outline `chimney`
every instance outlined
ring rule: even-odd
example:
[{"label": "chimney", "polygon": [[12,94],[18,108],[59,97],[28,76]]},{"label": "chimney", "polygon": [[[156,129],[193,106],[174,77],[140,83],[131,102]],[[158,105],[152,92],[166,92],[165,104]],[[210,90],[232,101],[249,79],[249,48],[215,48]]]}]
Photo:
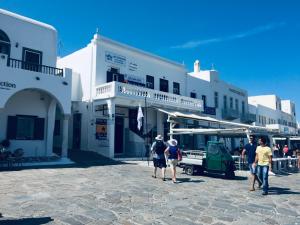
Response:
[{"label": "chimney", "polygon": [[197,59],[194,63],[194,73],[196,73],[200,72],[200,61],[198,60]]}]

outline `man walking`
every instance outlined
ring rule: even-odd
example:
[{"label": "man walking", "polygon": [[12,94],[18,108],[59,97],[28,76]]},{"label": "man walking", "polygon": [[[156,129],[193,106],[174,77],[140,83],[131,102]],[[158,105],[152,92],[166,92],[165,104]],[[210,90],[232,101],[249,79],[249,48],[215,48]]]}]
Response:
[{"label": "man walking", "polygon": [[261,145],[257,147],[255,161],[252,166],[256,166],[258,163],[258,178],[262,181],[263,185],[263,191],[262,195],[267,195],[268,193],[269,184],[268,183],[268,174],[272,169],[272,152],[270,147],[266,146],[266,140],[263,136],[259,140],[259,144]]},{"label": "man walking", "polygon": [[258,182],[260,188],[261,184],[261,183],[257,176],[257,168],[253,166],[253,164],[255,161],[256,151],[257,145],[256,143],[253,135],[252,134],[249,138],[249,143],[245,145],[241,155],[243,162],[246,154],[247,156],[249,169],[250,171],[250,191],[255,191],[255,187],[254,187],[256,179]]},{"label": "man walking", "polygon": [[167,165],[166,166],[166,161],[164,153],[166,148],[167,148],[167,145],[164,143],[162,135],[157,135],[156,139],[155,137],[155,142],[153,143],[151,148],[151,152],[153,156],[154,172],[152,176],[154,178],[156,178],[157,168],[160,168],[162,171],[162,180],[165,181],[165,173]]}]

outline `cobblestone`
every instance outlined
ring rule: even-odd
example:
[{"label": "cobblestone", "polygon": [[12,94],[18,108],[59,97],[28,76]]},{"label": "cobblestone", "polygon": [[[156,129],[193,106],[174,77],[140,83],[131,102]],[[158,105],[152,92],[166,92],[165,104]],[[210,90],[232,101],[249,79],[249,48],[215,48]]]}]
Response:
[{"label": "cobblestone", "polygon": [[[15,171],[0,171],[1,186],[0,191],[0,212],[4,215],[0,220],[1,225],[5,220],[9,224],[36,224],[40,222],[53,225],[110,224],[116,225],[147,224],[156,225],[177,224],[194,225],[261,224],[283,225],[300,223],[300,174],[296,173],[285,176],[270,176],[270,194],[266,196],[261,196],[261,190],[249,192],[249,185],[246,174],[241,174],[234,180],[227,180],[220,176],[188,176],[178,171],[179,184],[173,184],[170,179],[166,181],[151,178],[152,167],[138,164],[118,164],[114,165],[64,168],[30,169]],[[171,171],[167,171],[168,177]]]}]

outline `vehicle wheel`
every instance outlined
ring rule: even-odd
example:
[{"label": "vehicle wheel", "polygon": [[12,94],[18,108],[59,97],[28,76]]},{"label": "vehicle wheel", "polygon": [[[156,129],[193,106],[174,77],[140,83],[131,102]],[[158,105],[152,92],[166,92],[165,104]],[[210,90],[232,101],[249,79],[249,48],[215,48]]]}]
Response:
[{"label": "vehicle wheel", "polygon": [[193,166],[186,166],[185,169],[185,173],[188,175],[193,175],[194,174],[194,170]]},{"label": "vehicle wheel", "polygon": [[225,172],[225,177],[228,179],[234,179],[235,178],[235,174],[234,171],[229,171]]}]

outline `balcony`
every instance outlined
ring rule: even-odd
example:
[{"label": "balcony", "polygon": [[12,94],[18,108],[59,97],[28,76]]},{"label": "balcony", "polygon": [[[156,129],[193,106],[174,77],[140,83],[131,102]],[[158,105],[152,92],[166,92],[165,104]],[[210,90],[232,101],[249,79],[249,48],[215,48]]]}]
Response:
[{"label": "balcony", "polygon": [[18,59],[8,58],[7,62],[7,66],[13,68],[22,69],[45,74],[52,75],[56,76],[63,77],[63,69],[42,65],[34,64],[19,60]]},{"label": "balcony", "polygon": [[212,115],[216,115],[216,108],[215,107],[211,107],[205,106],[204,109],[203,114]]},{"label": "balcony", "polygon": [[146,99],[148,104],[155,105],[160,107],[169,106],[188,110],[199,111],[197,112],[203,111],[203,104],[202,100],[192,98],[164,92],[156,90],[146,88],[118,82],[110,82],[96,87],[95,99],[104,99],[116,97],[123,97],[127,98],[131,100],[136,100],[143,101]]},{"label": "balcony", "polygon": [[223,109],[222,111],[222,115],[223,119],[228,120],[232,120],[237,119],[239,118],[239,114],[238,110],[231,109],[227,108],[228,109]]},{"label": "balcony", "polygon": [[256,122],[256,115],[251,113],[244,113],[246,114],[241,114],[241,122],[244,123],[250,124],[254,122]]}]

